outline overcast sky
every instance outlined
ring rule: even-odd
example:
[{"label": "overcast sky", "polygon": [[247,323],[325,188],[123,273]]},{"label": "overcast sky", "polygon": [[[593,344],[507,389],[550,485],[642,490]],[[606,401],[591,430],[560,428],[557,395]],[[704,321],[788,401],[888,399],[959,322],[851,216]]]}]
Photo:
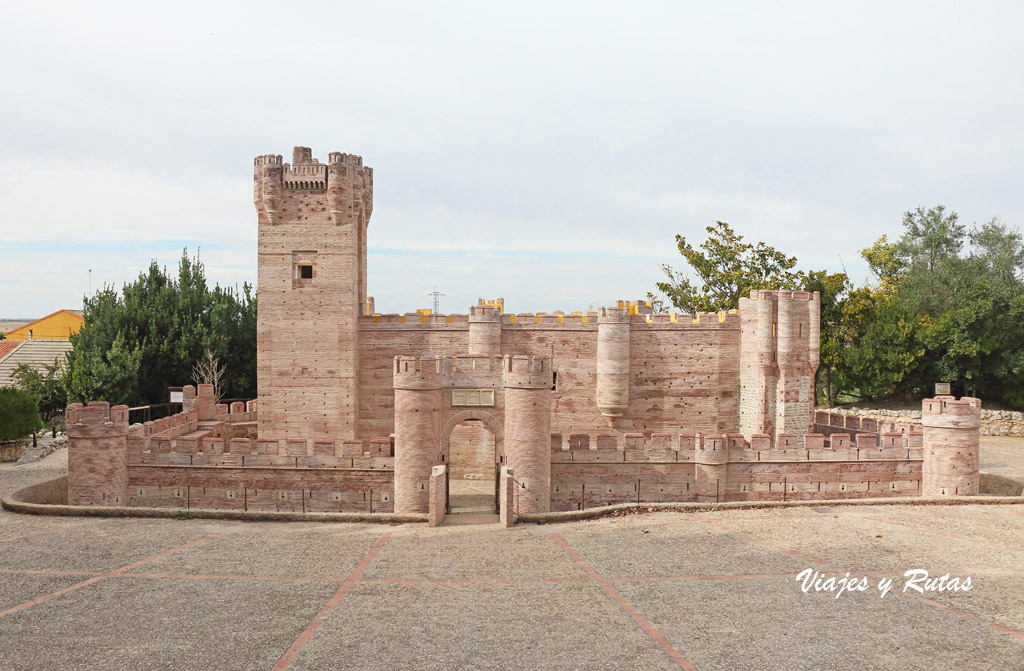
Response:
[{"label": "overcast sky", "polygon": [[462,312],[479,297],[504,297],[511,312],[571,310],[644,296],[660,277],[660,262],[684,267],[673,240],[678,232],[698,242],[711,222],[724,219],[749,240],[763,240],[798,258],[802,269],[847,269],[858,283],[868,278],[858,252],[884,233],[898,237],[903,211],[943,202],[969,224],[998,216],[1014,227],[1024,222],[1024,2],[889,2],[878,3],[484,2],[6,3],[0,25],[0,226],[0,318],[38,317],[61,308],[79,308],[88,288],[130,281],[154,259],[173,268],[183,248],[199,250],[211,282],[232,285],[256,279],[256,213],[252,203],[252,157],[307,145],[322,162],[331,150],[359,154],[375,171],[375,205],[369,231],[369,289],[382,313],[429,307],[432,288],[443,291],[442,312]]}]

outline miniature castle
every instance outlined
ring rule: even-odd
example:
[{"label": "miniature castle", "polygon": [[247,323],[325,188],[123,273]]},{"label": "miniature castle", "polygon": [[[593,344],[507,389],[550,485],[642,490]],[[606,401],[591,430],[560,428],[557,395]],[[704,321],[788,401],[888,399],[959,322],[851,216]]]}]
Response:
[{"label": "miniature castle", "polygon": [[438,472],[459,468],[469,452],[481,453],[494,468],[498,509],[520,515],[629,502],[730,501],[976,494],[979,401],[942,397],[924,402],[923,425],[848,426],[845,419],[814,412],[814,379],[819,361],[819,295],[798,291],[753,291],[734,312],[654,315],[648,303],[623,301],[591,313],[505,313],[503,300],[480,301],[464,314],[379,314],[367,290],[367,232],[373,206],[373,171],[357,156],[332,152],[324,165],[305,147],[295,147],[291,165],[275,154],[254,161],[254,202],[258,215],[258,401],[215,408],[210,387],[186,388],[182,414],[129,428],[124,410],[99,404],[69,407],[68,422],[72,445],[68,496],[72,504],[232,508],[311,511],[428,513],[444,504]]}]

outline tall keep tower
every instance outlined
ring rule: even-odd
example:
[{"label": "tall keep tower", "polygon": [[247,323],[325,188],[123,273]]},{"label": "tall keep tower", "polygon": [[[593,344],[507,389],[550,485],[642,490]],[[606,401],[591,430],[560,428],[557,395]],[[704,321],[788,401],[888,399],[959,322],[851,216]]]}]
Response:
[{"label": "tall keep tower", "polygon": [[753,290],[748,298],[740,298],[739,305],[741,320],[740,354],[739,431],[749,440],[752,434],[769,434],[773,439],[781,433],[804,434],[811,430],[814,401],[814,381],[819,362],[819,347],[820,297],[818,292]]},{"label": "tall keep tower", "polygon": [[331,152],[326,165],[313,158],[309,147],[295,147],[291,164],[283,163],[281,155],[261,155],[254,160],[254,203],[258,213],[258,354],[259,438],[273,440],[282,438],[355,439],[358,416],[358,316],[368,311],[366,280],[366,232],[372,209],[372,168],[364,167],[360,156]]}]

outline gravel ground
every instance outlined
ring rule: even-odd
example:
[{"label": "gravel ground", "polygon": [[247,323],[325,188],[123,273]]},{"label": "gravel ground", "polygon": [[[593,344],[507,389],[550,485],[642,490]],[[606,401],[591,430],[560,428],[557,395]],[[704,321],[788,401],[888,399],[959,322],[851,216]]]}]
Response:
[{"label": "gravel ground", "polygon": [[[0,669],[221,669],[691,669],[731,671],[769,669],[1024,669],[1024,505],[827,507],[654,514],[540,526],[441,526],[241,522],[210,520],[58,518],[0,513]],[[794,575],[807,568],[823,572],[864,572],[868,590],[850,593],[802,592]],[[66,465],[65,450],[28,465],[0,467],[0,493],[58,475]],[[970,591],[899,594],[910,568],[972,580]],[[894,591],[881,599],[876,583],[891,577]]]}]

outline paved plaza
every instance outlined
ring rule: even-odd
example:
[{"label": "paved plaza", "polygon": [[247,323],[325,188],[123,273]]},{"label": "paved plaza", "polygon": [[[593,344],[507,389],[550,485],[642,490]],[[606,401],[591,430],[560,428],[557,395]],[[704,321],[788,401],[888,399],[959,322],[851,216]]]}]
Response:
[{"label": "paved plaza", "polygon": [[[657,514],[507,529],[492,525],[448,526],[245,522],[186,519],[109,519],[29,516],[0,511],[0,669],[525,669],[937,669],[1024,669],[1024,505],[976,506],[842,506]],[[969,592],[903,593],[904,572],[913,568],[973,581]],[[868,590],[853,593],[803,592],[795,576],[807,568],[826,576],[867,576]],[[5,493],[60,472],[62,453],[34,465],[0,468],[0,491]],[[890,577],[894,588],[882,599],[876,583]]]}]

